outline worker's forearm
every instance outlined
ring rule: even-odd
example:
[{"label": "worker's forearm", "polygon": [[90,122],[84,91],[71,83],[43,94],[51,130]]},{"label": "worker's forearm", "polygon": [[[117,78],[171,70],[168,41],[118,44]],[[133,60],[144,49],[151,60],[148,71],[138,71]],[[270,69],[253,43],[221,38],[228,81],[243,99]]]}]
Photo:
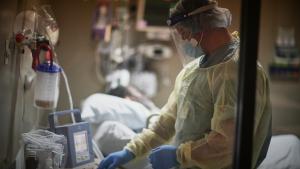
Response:
[{"label": "worker's forearm", "polygon": [[175,118],[165,113],[165,114],[161,115],[158,121],[149,129],[144,129],[143,132],[139,134],[126,145],[126,149],[128,149],[133,152],[136,156],[141,156],[145,154],[152,149],[165,143],[173,136],[175,131],[174,126],[175,122]]}]

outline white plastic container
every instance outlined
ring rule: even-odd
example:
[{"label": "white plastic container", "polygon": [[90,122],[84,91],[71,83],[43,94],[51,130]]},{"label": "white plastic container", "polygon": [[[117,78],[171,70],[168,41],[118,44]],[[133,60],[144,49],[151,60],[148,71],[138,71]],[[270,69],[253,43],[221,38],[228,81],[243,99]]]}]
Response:
[{"label": "white plastic container", "polygon": [[48,62],[44,62],[43,64],[38,65],[36,71],[37,75],[35,87],[34,98],[34,103],[35,107],[42,109],[54,109],[57,107],[57,103],[59,95],[59,84],[61,68],[60,66],[54,63],[52,65]]}]

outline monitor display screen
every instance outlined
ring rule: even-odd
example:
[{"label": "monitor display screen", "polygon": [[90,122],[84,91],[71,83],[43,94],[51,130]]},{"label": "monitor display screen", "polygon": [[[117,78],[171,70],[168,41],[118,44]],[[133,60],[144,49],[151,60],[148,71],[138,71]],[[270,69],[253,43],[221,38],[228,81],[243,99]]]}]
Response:
[{"label": "monitor display screen", "polygon": [[87,135],[87,131],[82,131],[74,133],[74,141],[76,157],[76,163],[78,163],[89,160],[90,159],[89,154],[89,149]]}]

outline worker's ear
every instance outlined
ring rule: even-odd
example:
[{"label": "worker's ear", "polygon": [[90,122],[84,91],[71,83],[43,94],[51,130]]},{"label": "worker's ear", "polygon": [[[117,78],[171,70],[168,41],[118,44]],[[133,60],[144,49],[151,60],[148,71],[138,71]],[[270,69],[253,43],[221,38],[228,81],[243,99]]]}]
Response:
[{"label": "worker's ear", "polygon": [[197,41],[198,45],[202,46],[201,45],[201,44],[203,41],[203,39],[205,31],[201,31],[197,33],[196,32],[193,36],[193,40],[194,39]]}]

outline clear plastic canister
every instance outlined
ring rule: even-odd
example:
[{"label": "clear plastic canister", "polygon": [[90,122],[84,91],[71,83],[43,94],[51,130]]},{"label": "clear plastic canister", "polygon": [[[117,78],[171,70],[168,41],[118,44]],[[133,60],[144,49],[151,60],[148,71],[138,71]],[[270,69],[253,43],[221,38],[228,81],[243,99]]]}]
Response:
[{"label": "clear plastic canister", "polygon": [[57,107],[57,103],[59,95],[59,84],[61,68],[60,66],[54,63],[52,65],[48,62],[44,62],[43,64],[38,65],[36,71],[37,75],[34,93],[34,103],[35,107],[42,109],[53,109]]}]

